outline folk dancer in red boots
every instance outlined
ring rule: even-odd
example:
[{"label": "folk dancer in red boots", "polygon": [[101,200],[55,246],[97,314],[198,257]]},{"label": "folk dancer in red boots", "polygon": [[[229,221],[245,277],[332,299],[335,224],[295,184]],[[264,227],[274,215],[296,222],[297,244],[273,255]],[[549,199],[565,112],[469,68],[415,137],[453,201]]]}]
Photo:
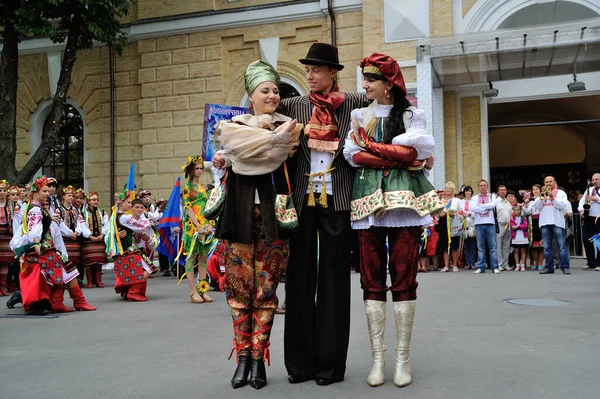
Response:
[{"label": "folk dancer in red boots", "polygon": [[15,233],[11,242],[11,248],[20,256],[21,264],[20,280],[23,305],[25,312],[36,314],[46,314],[50,309],[53,313],[72,312],[73,310],[64,306],[64,291],[66,286],[72,299],[76,310],[92,311],[97,309],[88,304],[76,280],[78,273],[76,265],[65,256],[67,252],[58,227],[53,221],[48,211],[49,203],[48,179],[43,175],[32,184],[32,200],[25,208],[21,230]]},{"label": "folk dancer in red boots", "polygon": [[[117,209],[110,222],[109,233],[105,241],[107,245],[107,253],[113,257],[116,280],[114,290],[128,301],[147,301],[146,293],[147,280],[156,270],[152,262],[135,243],[134,234],[139,233],[146,236],[142,239],[147,242],[153,238],[151,225],[148,219],[141,217],[145,209],[141,200],[135,200],[133,205],[130,193],[123,192],[117,204]],[[132,214],[125,214],[131,210]],[[115,230],[110,231],[111,227]]]},{"label": "folk dancer in red boots", "polygon": [[92,288],[94,282],[97,288],[103,288],[102,277],[102,266],[107,263],[106,244],[105,246],[104,238],[108,230],[109,224],[109,219],[105,211],[99,208],[99,194],[94,190],[88,197],[88,207],[83,212],[82,237],[83,235],[82,250],[82,259],[86,272],[87,281],[86,288]]}]

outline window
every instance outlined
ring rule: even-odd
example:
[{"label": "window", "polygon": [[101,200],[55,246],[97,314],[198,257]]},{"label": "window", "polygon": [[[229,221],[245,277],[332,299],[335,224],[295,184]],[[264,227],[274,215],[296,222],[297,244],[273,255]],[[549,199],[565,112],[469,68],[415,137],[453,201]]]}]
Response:
[{"label": "window", "polygon": [[[55,177],[61,186],[66,186],[71,185],[77,188],[83,187],[84,173],[84,127],[82,117],[75,107],[66,103],[66,117],[64,125],[60,129],[54,146],[43,167],[43,175]],[[50,121],[50,114],[44,124],[43,134],[46,134]]]}]

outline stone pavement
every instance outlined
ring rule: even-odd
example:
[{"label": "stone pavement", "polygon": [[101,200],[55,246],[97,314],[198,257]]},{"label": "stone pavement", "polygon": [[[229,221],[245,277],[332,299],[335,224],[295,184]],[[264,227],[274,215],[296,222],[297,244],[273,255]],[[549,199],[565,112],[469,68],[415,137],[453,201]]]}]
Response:
[{"label": "stone pavement", "polygon": [[[258,392],[249,386],[233,391],[229,382],[235,367],[235,360],[226,361],[231,348],[232,330],[230,317],[223,293],[211,293],[216,303],[195,305],[189,303],[187,287],[176,285],[175,278],[157,277],[148,282],[148,303],[128,303],[120,299],[111,288],[83,290],[89,302],[99,308],[96,312],[78,312],[54,318],[0,318],[0,399],[50,398],[73,399],[102,398],[200,398],[380,398],[401,397],[430,399],[541,398],[596,398],[600,389],[598,373],[600,354],[600,272],[581,270],[582,260],[573,261],[571,276],[558,274],[542,276],[535,272],[474,275],[469,272],[419,274],[419,293],[412,348],[413,384],[397,389],[392,382],[395,335],[391,302],[388,308],[386,385],[371,389],[365,382],[370,363],[370,350],[358,274],[352,274],[352,329],[345,382],[321,388],[312,381],[297,385],[289,385],[283,362],[283,316],[277,316],[272,336],[272,364],[268,371],[268,385]],[[567,300],[572,304],[559,307],[510,306],[502,301],[511,298],[533,298]],[[6,297],[0,301],[0,315],[22,314],[21,309],[5,309]],[[104,280],[110,285],[115,279],[108,270]]]}]

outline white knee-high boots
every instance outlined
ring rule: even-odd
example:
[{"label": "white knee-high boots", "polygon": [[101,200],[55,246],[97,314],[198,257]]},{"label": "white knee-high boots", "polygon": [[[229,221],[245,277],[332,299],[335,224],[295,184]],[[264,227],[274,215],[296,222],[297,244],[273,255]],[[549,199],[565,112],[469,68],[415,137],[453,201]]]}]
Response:
[{"label": "white knee-high boots", "polygon": [[412,379],[411,375],[410,354],[410,345],[413,326],[416,301],[408,301],[394,302],[394,312],[396,328],[397,340],[394,379],[394,384],[399,387],[403,387],[409,385]]},{"label": "white knee-high boots", "polygon": [[386,302],[371,300],[364,300],[371,346],[372,358],[371,366],[367,380],[368,384],[373,387],[379,386],[384,383],[384,375],[386,347],[384,343],[384,338],[386,319]]}]

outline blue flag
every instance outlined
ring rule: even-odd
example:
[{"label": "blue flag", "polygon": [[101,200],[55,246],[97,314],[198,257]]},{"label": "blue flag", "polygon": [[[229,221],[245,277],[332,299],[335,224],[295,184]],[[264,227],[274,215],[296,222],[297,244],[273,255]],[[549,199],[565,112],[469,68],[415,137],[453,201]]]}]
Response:
[{"label": "blue flag", "polygon": [[[181,240],[181,210],[180,206],[181,184],[180,178],[178,178],[169,199],[168,204],[158,225],[158,230],[160,237],[160,242],[156,250],[161,254],[168,257],[171,264],[177,256]],[[179,232],[171,234],[171,228],[180,228]]]},{"label": "blue flag", "polygon": [[135,184],[134,180],[135,176],[135,171],[134,164],[132,161],[130,168],[128,179],[125,187],[132,197],[132,200],[135,196]]}]

